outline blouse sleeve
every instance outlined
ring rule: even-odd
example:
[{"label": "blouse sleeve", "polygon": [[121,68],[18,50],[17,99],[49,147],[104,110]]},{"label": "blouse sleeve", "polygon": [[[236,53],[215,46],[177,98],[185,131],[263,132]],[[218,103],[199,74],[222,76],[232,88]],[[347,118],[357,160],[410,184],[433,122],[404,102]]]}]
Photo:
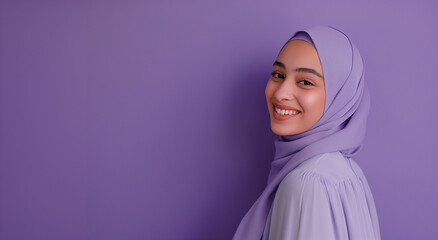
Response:
[{"label": "blouse sleeve", "polygon": [[335,218],[334,213],[333,205],[341,205],[330,201],[328,191],[335,186],[327,186],[331,183],[324,180],[320,175],[310,172],[290,172],[283,180],[279,186],[274,200],[271,218],[269,234],[269,239],[288,240],[309,240],[318,239],[333,240],[344,239],[336,233],[336,225],[345,225],[345,222],[340,222]]}]

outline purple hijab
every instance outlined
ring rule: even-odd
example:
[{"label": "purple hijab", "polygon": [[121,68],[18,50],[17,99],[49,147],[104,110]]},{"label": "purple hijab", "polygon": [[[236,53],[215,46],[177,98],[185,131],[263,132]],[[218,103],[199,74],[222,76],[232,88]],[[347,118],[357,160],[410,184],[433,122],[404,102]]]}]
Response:
[{"label": "purple hijab", "polygon": [[370,99],[367,87],[364,81],[364,64],[358,49],[346,35],[340,31],[331,27],[316,27],[296,32],[288,42],[295,39],[302,39],[312,44],[317,50],[323,71],[326,96],[324,113],[320,120],[309,130],[298,135],[280,136],[275,140],[275,157],[272,163],[267,186],[242,220],[232,240],[259,240],[262,235],[267,217],[273,201],[278,186],[285,176],[302,162],[316,155],[328,152],[340,151],[346,157],[353,157],[360,149],[365,133],[366,123],[370,105]]}]

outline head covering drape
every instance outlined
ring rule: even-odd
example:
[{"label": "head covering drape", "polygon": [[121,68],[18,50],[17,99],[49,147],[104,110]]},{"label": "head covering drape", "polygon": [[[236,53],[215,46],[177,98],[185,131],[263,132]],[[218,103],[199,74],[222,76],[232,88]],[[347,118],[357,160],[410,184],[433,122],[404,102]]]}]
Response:
[{"label": "head covering drape", "polygon": [[320,120],[309,130],[298,135],[280,136],[275,140],[275,157],[272,163],[267,186],[242,220],[233,238],[235,240],[258,240],[262,235],[265,223],[275,195],[276,189],[285,176],[302,162],[316,155],[328,152],[340,151],[345,157],[353,157],[361,147],[365,132],[367,117],[370,105],[370,99],[367,86],[364,81],[364,64],[358,49],[346,35],[340,31],[331,27],[316,27],[296,32],[289,41],[297,39],[305,40],[313,45],[317,50],[323,71],[326,95],[324,113]]}]

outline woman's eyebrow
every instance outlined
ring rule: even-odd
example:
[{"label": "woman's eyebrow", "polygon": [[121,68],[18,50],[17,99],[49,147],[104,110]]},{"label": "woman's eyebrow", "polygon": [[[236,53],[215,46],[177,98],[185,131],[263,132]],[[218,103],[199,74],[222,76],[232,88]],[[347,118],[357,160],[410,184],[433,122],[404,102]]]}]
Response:
[{"label": "woman's eyebrow", "polygon": [[286,68],[284,64],[278,61],[275,61],[273,65],[273,66],[277,66],[281,67],[285,69]]},{"label": "woman's eyebrow", "polygon": [[[298,68],[294,70],[296,71],[294,72],[304,72],[313,74],[317,76],[318,77],[323,79],[323,78],[322,74],[318,73],[316,70],[309,68]],[[273,65],[274,66],[278,66],[282,68],[286,69],[285,65],[282,63],[278,61],[275,61]]]},{"label": "woman's eyebrow", "polygon": [[315,70],[310,68],[298,68],[294,70],[296,71],[294,72],[305,72],[313,74],[323,79],[323,76]]}]

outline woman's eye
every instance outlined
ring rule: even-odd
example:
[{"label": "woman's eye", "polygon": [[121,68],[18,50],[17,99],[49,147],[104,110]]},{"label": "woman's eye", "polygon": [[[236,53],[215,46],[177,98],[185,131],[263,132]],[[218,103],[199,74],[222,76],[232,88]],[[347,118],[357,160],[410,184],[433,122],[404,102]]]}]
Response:
[{"label": "woman's eye", "polygon": [[276,72],[272,72],[271,75],[273,78],[279,78],[284,79],[284,76],[281,74]]},{"label": "woman's eye", "polygon": [[304,80],[299,81],[300,84],[308,86],[312,86],[313,85],[310,81]]}]

